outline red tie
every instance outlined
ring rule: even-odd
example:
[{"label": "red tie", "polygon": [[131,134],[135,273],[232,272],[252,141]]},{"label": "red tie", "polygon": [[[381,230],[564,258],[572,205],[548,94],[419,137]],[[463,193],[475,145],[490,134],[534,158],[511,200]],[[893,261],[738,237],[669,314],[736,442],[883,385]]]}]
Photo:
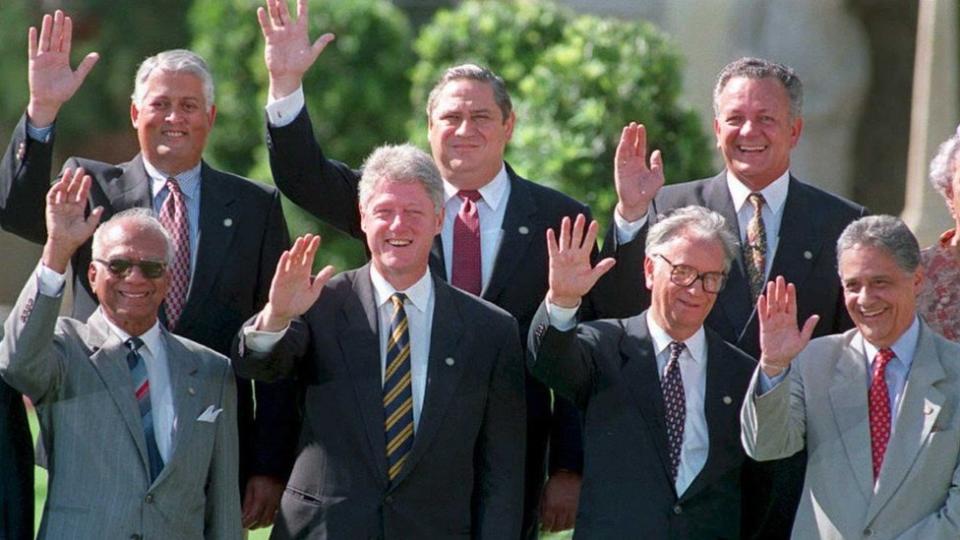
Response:
[{"label": "red tie", "polygon": [[478,208],[476,202],[481,198],[481,194],[475,190],[460,190],[457,195],[464,201],[454,223],[452,278],[451,282],[456,287],[473,294],[479,296],[482,288],[481,257],[480,229]]},{"label": "red tie", "polygon": [[892,350],[888,348],[878,350],[873,362],[873,372],[868,396],[872,459],[874,482],[878,478],[890,436],[891,428],[891,415],[888,389],[885,378],[885,370],[888,363],[895,356]]},{"label": "red tie", "polygon": [[169,267],[170,279],[170,286],[165,301],[165,308],[168,329],[173,331],[182,312],[186,299],[189,286],[190,272],[190,254],[188,220],[186,207],[183,195],[176,179],[171,177],[167,181],[168,194],[160,210],[159,219],[161,223],[171,236],[174,250],[174,255]]}]

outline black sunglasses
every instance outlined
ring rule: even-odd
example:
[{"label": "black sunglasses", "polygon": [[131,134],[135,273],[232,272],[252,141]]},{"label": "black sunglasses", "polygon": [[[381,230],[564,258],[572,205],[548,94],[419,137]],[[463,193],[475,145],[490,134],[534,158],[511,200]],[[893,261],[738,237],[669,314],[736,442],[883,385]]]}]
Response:
[{"label": "black sunglasses", "polygon": [[93,259],[97,262],[103,264],[112,275],[119,277],[124,277],[128,276],[134,267],[138,267],[145,278],[151,279],[155,279],[163,276],[166,270],[166,263],[154,261],[133,261],[125,259],[113,259],[108,261],[101,259]]}]

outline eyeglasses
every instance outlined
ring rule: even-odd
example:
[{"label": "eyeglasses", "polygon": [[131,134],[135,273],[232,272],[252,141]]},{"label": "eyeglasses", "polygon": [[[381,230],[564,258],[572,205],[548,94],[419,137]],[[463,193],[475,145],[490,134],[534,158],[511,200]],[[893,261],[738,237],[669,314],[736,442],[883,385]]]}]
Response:
[{"label": "eyeglasses", "polygon": [[720,292],[724,286],[727,278],[726,274],[722,272],[698,272],[694,267],[683,264],[674,264],[661,254],[654,254],[671,266],[671,272],[670,276],[671,282],[680,287],[687,287],[691,285],[699,279],[702,287],[705,292],[716,294]]},{"label": "eyeglasses", "polygon": [[155,279],[163,276],[166,270],[166,263],[154,261],[133,261],[125,259],[114,259],[110,260],[94,259],[97,262],[104,265],[111,274],[118,277],[127,277],[131,272],[134,267],[138,267],[145,278],[151,279]]}]

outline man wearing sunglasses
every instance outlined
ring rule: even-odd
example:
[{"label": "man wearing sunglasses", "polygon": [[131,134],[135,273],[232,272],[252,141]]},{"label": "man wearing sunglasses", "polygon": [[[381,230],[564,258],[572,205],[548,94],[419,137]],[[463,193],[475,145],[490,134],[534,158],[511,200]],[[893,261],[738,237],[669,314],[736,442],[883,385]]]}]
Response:
[{"label": "man wearing sunglasses", "polygon": [[[171,283],[169,265],[174,250],[168,234],[149,209],[135,208],[120,212],[94,232],[105,210],[98,206],[87,214],[91,178],[82,169],[66,170],[47,195],[46,223],[49,233],[37,271],[28,281],[4,327],[4,338],[0,346],[0,374],[8,384],[31,399],[37,408],[43,441],[49,457],[49,489],[39,532],[41,538],[241,538],[240,500],[236,472],[238,467],[236,385],[228,359],[210,349],[166,331],[157,316]],[[86,321],[58,316],[69,264],[76,250],[88,242],[92,233],[93,259],[85,273],[100,305]]]},{"label": "man wearing sunglasses", "polygon": [[536,315],[529,338],[531,373],[585,410],[585,457],[584,478],[576,529],[582,537],[670,539],[740,538],[741,468],[746,458],[739,439],[739,411],[755,362],[703,324],[724,285],[738,246],[721,215],[699,206],[680,208],[649,227],[643,268],[645,283],[651,297],[650,308],[637,316],[576,324],[575,316],[580,300],[614,263],[606,258],[592,268],[589,255],[597,233],[596,221],[587,228],[585,217],[563,222],[558,236],[549,231],[550,290]]}]

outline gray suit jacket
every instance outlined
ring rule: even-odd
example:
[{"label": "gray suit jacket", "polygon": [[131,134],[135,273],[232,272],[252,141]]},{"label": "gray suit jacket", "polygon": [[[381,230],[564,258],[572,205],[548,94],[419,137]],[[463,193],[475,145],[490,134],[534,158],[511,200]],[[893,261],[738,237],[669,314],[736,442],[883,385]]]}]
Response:
[{"label": "gray suit jacket", "polygon": [[[0,376],[35,402],[49,459],[49,489],[38,538],[61,539],[141,538],[236,539],[241,536],[237,464],[236,386],[227,359],[206,348],[162,330],[168,356],[176,421],[172,455],[157,480],[150,484],[145,439],[126,361],[127,349],[108,328],[100,310],[85,323],[69,318],[57,318],[61,298],[39,295],[35,276],[31,276],[6,322],[4,339],[0,345]],[[213,423],[196,420],[210,405],[223,410]]]},{"label": "gray suit jacket", "polygon": [[782,458],[806,448],[808,456],[804,490],[791,537],[799,539],[901,538],[923,540],[960,538],[960,397],[960,345],[946,340],[921,323],[920,338],[875,490],[873,483],[867,394],[869,375],[863,354],[850,345],[857,331],[815,339],[792,363],[788,377],[764,395],[756,396],[759,376],[756,372],[741,412],[742,440],[748,455],[761,460]]}]

